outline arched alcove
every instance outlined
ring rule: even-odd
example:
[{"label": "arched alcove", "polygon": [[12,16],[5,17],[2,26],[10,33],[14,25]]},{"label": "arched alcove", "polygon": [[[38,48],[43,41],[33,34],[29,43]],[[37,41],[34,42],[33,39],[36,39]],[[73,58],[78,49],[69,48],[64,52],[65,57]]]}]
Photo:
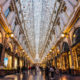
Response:
[{"label": "arched alcove", "polygon": [[73,45],[80,42],[80,27],[79,27],[77,28],[76,28],[72,36],[72,43]]},{"label": "arched alcove", "polygon": [[69,50],[69,46],[67,42],[63,42],[62,47],[62,52],[68,52]]}]

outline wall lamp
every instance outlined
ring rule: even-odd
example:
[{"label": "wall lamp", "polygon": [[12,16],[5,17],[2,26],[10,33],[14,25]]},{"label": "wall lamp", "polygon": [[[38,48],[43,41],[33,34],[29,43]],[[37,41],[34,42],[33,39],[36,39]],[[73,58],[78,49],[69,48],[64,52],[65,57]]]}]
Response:
[{"label": "wall lamp", "polygon": [[10,37],[13,38],[14,36],[14,34],[10,34]]},{"label": "wall lamp", "polygon": [[62,38],[67,37],[70,35],[67,33],[62,33],[61,36]]},{"label": "wall lamp", "polygon": [[25,52],[23,49],[22,52]]},{"label": "wall lamp", "polygon": [[50,54],[52,51],[53,50],[50,50]]},{"label": "wall lamp", "polygon": [[10,37],[13,38],[14,36],[14,34],[12,33],[8,33],[7,32],[6,37]]}]

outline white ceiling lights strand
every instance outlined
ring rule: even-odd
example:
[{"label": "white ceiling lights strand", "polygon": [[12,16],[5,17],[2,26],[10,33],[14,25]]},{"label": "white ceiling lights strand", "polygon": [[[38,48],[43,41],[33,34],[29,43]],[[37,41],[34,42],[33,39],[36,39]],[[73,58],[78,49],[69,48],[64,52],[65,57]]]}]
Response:
[{"label": "white ceiling lights strand", "polygon": [[39,59],[39,56],[42,51],[44,43],[45,43],[46,38],[49,28],[50,30],[49,24],[51,20],[51,16],[53,12],[54,6],[54,4],[56,0],[20,0],[21,4],[21,9],[23,16],[23,21],[25,25],[26,32],[28,37],[27,37],[31,46],[32,51],[31,52],[35,53],[35,59]]},{"label": "white ceiling lights strand", "polygon": [[22,9],[23,13],[24,21],[26,32],[28,36],[29,37],[27,37],[29,41],[29,45],[32,45],[30,47],[32,52],[34,52],[31,54],[36,53],[35,50],[35,39],[34,26],[34,11],[33,0],[22,0],[22,4],[21,2],[22,6]]},{"label": "white ceiling lights strand", "polygon": [[40,31],[40,27],[41,17],[42,5],[42,0],[34,0],[34,21],[35,33],[35,40],[36,52],[36,59],[39,59],[38,52],[39,54],[38,50],[39,52],[38,48],[39,50],[39,41]]}]

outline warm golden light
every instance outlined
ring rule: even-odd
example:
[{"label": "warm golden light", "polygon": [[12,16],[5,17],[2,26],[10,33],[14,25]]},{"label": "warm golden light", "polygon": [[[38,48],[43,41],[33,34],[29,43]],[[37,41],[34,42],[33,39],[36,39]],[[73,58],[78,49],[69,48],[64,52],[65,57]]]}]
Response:
[{"label": "warm golden light", "polygon": [[59,48],[58,51],[59,53]]},{"label": "warm golden light", "polygon": [[16,50],[16,54],[18,51],[19,50]]},{"label": "warm golden light", "polygon": [[18,61],[17,63],[17,58],[15,58],[14,64],[14,68],[17,69],[17,65]]},{"label": "warm golden light", "polygon": [[14,34],[11,34],[10,37],[13,38],[14,36]]},{"label": "warm golden light", "polygon": [[2,38],[2,34],[0,32],[0,38]]},{"label": "warm golden light", "polygon": [[52,52],[52,50],[49,51]]},{"label": "warm golden light", "polygon": [[22,68],[23,64],[22,60],[20,60],[20,68]]},{"label": "warm golden light", "polygon": [[24,49],[23,52],[25,52]]},{"label": "warm golden light", "polygon": [[75,38],[76,36],[74,33],[73,37]]},{"label": "warm golden light", "polygon": [[65,34],[61,34],[61,37],[65,37]]}]

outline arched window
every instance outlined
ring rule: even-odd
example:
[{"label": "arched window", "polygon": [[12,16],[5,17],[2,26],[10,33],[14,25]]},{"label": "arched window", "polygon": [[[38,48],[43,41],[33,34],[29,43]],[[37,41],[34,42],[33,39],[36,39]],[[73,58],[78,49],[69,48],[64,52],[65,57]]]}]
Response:
[{"label": "arched window", "polygon": [[68,52],[69,50],[69,46],[67,42],[63,42],[62,47],[62,52]]},{"label": "arched window", "polygon": [[72,43],[75,44],[80,42],[80,27],[76,29],[73,34],[72,39]]}]

